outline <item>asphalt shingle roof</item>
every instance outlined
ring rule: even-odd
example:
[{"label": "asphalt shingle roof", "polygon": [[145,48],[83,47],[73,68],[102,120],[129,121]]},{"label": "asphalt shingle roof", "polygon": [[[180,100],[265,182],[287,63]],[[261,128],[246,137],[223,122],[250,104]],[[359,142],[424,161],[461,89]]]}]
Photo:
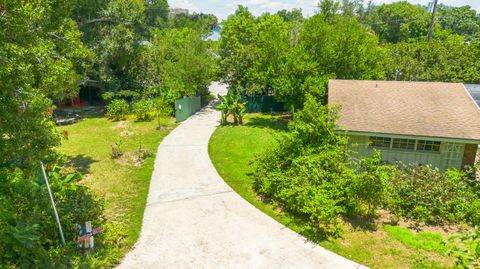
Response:
[{"label": "asphalt shingle roof", "polygon": [[480,110],[463,85],[459,83],[417,82],[385,81],[335,80],[329,80],[328,100],[329,104],[341,104],[340,118],[338,122],[339,127],[351,131],[432,137],[480,140]]}]

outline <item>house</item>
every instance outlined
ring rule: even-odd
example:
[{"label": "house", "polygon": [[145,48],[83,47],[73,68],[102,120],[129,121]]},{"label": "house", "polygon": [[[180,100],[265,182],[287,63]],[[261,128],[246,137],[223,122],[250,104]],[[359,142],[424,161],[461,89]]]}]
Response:
[{"label": "house", "polygon": [[352,148],[362,156],[371,156],[374,149],[379,149],[382,154],[382,160],[387,163],[394,163],[400,161],[404,163],[430,164],[443,171],[450,167],[459,168],[474,163],[480,139],[480,109],[462,83],[380,81],[337,80],[330,80],[328,86],[328,104],[341,106],[340,115],[338,122],[339,129],[348,131]]}]

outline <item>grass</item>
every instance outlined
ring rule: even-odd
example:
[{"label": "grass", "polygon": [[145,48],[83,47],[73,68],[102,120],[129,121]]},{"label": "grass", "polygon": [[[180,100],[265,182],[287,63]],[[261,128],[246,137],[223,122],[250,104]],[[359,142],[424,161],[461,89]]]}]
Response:
[{"label": "grass", "polygon": [[415,233],[410,230],[406,228],[397,226],[385,225],[384,228],[387,231],[388,235],[396,239],[405,245],[416,249],[420,249],[429,251],[433,251],[443,256],[447,249],[445,244],[443,244],[444,238],[440,235],[436,233],[427,232],[423,231]]},{"label": "grass", "polygon": [[253,169],[251,164],[257,154],[277,143],[275,137],[286,131],[288,118],[284,115],[260,114],[246,114],[244,126],[236,126],[228,125],[219,127],[212,136],[209,143],[209,151],[210,157],[218,172],[229,185],[247,201],[284,225],[326,248],[352,260],[373,268],[447,268],[453,266],[452,259],[442,256],[442,248],[440,243],[443,239],[440,234],[421,232],[417,234],[406,228],[394,226],[382,225],[367,228],[352,221],[345,221],[342,225],[342,233],[340,238],[328,238],[316,232],[300,218],[283,211],[271,204],[265,203],[257,196],[252,187],[253,183],[252,173]]},{"label": "grass", "polygon": [[[124,238],[112,238],[118,242],[121,257],[138,240],[151,177],[156,150],[160,142],[175,126],[173,118],[161,118],[161,128],[157,129],[157,120],[137,122],[131,117],[124,121],[114,122],[98,115],[90,115],[89,117],[73,125],[59,127],[60,131],[68,133],[68,139],[63,142],[59,150],[67,156],[67,166],[82,173],[84,177],[80,183],[89,187],[99,196],[104,198],[105,204],[105,216],[108,224],[114,224],[119,234],[124,234]],[[146,158],[142,164],[135,164],[126,157],[118,160],[111,159],[111,145],[122,140],[122,150],[127,153],[134,151],[141,147],[152,151],[153,156]],[[119,257],[110,263],[118,262]]]}]

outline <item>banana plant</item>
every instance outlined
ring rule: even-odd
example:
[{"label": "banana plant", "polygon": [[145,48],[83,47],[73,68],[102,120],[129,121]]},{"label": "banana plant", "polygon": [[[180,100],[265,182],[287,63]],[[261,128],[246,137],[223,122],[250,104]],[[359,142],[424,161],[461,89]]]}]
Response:
[{"label": "banana plant", "polygon": [[246,102],[243,103],[240,97],[238,97],[240,96],[236,97],[234,102],[232,106],[232,113],[234,117],[234,124],[238,124],[242,125],[243,123],[243,117],[246,112],[246,105],[245,107]]},{"label": "banana plant", "polygon": [[227,95],[223,96],[218,95],[218,97],[221,102],[216,108],[222,112],[221,123],[226,125],[227,119],[230,114],[234,117],[234,124],[243,124],[243,116],[246,112],[246,108],[245,106],[246,102],[242,102],[240,95],[235,96],[230,92],[228,92]]},{"label": "banana plant", "polygon": [[221,124],[225,124],[227,123],[227,119],[230,113],[231,103],[231,97],[230,99],[228,94],[225,96],[218,95],[218,99],[219,99],[221,103],[218,105],[216,107],[217,110],[221,111],[222,115],[221,116]]}]

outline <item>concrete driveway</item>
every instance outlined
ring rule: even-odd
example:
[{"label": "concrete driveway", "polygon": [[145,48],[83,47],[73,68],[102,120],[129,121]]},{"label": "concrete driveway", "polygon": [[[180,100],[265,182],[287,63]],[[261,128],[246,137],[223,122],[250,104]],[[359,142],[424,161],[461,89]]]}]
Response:
[{"label": "concrete driveway", "polygon": [[[132,251],[128,253],[119,268],[353,268],[365,268],[358,264],[348,260],[317,245],[307,242],[305,238],[290,230],[263,213],[247,202],[232,190],[220,177],[211,162],[208,153],[208,142],[211,135],[219,124],[220,114],[210,106],[183,122],[164,139],[158,149],[140,238]],[[224,86],[215,83],[210,90],[217,92],[226,90]]]}]

